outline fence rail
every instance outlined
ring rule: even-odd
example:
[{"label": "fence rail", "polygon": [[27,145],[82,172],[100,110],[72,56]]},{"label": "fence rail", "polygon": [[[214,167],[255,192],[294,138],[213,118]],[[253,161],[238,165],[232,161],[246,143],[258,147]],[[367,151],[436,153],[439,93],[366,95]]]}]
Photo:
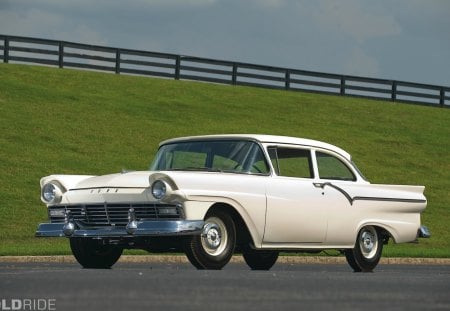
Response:
[{"label": "fence rail", "polygon": [[40,64],[54,66],[61,68],[77,68],[110,72],[121,74],[141,75],[177,79],[192,80],[225,84],[250,86],[267,88],[351,96],[419,104],[445,108],[450,108],[450,87],[364,77],[333,74],[253,64],[180,55],[76,43],[72,42],[15,36],[0,35],[0,58],[5,64],[10,62]]}]

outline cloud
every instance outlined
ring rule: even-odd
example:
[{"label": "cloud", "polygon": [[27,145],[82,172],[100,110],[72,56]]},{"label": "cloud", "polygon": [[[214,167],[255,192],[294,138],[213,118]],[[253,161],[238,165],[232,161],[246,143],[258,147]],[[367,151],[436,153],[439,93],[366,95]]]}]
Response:
[{"label": "cloud", "polygon": [[314,15],[319,25],[323,30],[335,33],[341,35],[346,35],[351,37],[359,42],[375,37],[391,36],[400,34],[402,30],[399,24],[391,14],[386,10],[380,7],[370,7],[370,5],[362,6],[360,1],[354,0],[343,0],[339,1],[321,0],[317,11]]},{"label": "cloud", "polygon": [[0,28],[4,34],[37,37],[49,39],[54,39],[72,41],[76,41],[84,43],[97,44],[103,44],[107,43],[105,37],[95,30],[79,19],[75,19],[70,16],[49,10],[34,8],[32,7],[27,9],[11,11],[12,10],[0,10]]},{"label": "cloud", "polygon": [[[0,28],[2,29],[2,33],[8,34],[25,35],[31,36],[36,35],[40,36],[44,33],[50,33],[57,29],[63,24],[64,20],[59,16],[36,9],[31,9],[25,11],[17,12],[4,10],[0,11]],[[39,28],[35,26],[39,24]]]},{"label": "cloud", "polygon": [[352,50],[350,55],[345,63],[343,70],[344,70],[346,74],[359,76],[363,76],[378,77],[379,75],[379,64],[377,60],[373,57],[369,56],[361,47],[357,47]]},{"label": "cloud", "polygon": [[285,5],[286,1],[284,0],[252,0],[253,4],[267,8],[278,8],[284,5]]}]

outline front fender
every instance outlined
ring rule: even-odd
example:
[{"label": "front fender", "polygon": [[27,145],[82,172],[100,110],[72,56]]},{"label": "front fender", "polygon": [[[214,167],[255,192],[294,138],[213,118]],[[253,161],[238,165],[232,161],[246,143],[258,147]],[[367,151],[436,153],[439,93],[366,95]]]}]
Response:
[{"label": "front fender", "polygon": [[262,244],[262,238],[264,233],[265,215],[265,211],[257,216],[253,216],[237,201],[228,197],[206,196],[188,196],[188,201],[184,202],[185,207],[186,219],[204,219],[210,208],[218,204],[224,204],[229,206],[235,210],[240,216],[246,225],[256,248],[260,248]]}]

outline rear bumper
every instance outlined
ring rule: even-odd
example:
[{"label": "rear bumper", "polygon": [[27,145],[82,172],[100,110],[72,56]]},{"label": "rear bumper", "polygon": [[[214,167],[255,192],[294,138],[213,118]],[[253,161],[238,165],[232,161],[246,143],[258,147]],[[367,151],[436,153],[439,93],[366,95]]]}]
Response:
[{"label": "rear bumper", "polygon": [[431,233],[428,228],[429,227],[424,226],[420,226],[420,228],[418,230],[417,237],[420,238],[429,238],[431,237]]},{"label": "rear bumper", "polygon": [[165,220],[163,221],[137,221],[131,222],[125,227],[114,227],[116,226],[80,228],[76,223],[43,223],[39,225],[35,235],[37,237],[100,237],[123,237],[146,236],[160,236],[197,235],[201,234],[204,225],[204,221],[174,220]]}]

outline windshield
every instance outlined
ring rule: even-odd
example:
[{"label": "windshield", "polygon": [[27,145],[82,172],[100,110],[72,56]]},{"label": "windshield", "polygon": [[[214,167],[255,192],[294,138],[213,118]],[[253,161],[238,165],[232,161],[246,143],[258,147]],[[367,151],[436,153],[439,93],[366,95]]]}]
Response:
[{"label": "windshield", "polygon": [[220,141],[199,141],[183,142],[164,145],[159,149],[155,159],[150,169],[156,171],[171,170],[215,171],[254,174],[268,174],[270,171],[261,148],[256,142],[248,141],[218,140]]}]

